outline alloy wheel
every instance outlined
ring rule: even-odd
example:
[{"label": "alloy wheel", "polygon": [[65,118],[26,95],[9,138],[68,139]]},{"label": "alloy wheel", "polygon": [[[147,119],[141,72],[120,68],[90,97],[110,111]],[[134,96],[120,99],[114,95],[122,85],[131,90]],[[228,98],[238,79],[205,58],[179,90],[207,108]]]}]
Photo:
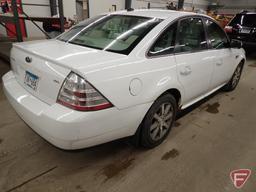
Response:
[{"label": "alloy wheel", "polygon": [[150,136],[153,141],[157,141],[161,139],[165,136],[169,129],[170,129],[173,117],[173,108],[171,104],[169,103],[163,103],[156,112],[153,117],[152,122],[150,128]]},{"label": "alloy wheel", "polygon": [[238,66],[234,74],[232,81],[232,87],[236,87],[236,86],[238,83],[240,79],[241,73],[241,66]]}]

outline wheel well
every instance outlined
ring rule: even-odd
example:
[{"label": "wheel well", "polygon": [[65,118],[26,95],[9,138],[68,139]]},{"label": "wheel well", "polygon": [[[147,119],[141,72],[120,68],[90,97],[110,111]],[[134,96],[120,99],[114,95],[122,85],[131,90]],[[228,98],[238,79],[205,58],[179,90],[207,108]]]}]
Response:
[{"label": "wheel well", "polygon": [[244,57],[239,63],[237,66],[238,68],[238,65],[242,64],[242,70],[243,70],[245,62],[245,61]]},{"label": "wheel well", "polygon": [[244,67],[245,61],[245,59],[243,58],[240,62]]},{"label": "wheel well", "polygon": [[170,89],[164,92],[162,95],[166,94],[170,94],[173,95],[176,101],[178,106],[180,105],[181,98],[181,94],[179,90],[174,88],[172,89]]},{"label": "wheel well", "polygon": [[[160,98],[163,95],[167,94],[171,94],[175,99],[178,107],[180,107],[181,98],[181,94],[179,90],[174,88],[173,88],[171,89],[170,89],[166,91],[159,96]],[[131,137],[131,141],[135,146],[139,146],[140,145],[141,131],[141,123],[140,125],[137,129],[133,137]],[[142,121],[142,123],[144,119],[146,115],[145,115]]]}]

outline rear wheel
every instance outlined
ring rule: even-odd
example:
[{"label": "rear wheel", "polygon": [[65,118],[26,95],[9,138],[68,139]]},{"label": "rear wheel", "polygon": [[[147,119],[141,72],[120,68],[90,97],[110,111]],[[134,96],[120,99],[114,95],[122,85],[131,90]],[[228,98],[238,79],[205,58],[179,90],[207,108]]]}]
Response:
[{"label": "rear wheel", "polygon": [[242,72],[243,68],[243,63],[240,63],[237,67],[232,77],[228,83],[228,84],[225,85],[224,88],[225,91],[233,91],[237,86],[241,77]]},{"label": "rear wheel", "polygon": [[140,141],[141,145],[147,148],[152,148],[162,143],[164,140],[168,135],[175,120],[177,111],[177,104],[175,98],[171,95],[169,93],[158,98],[152,106],[146,115],[141,125],[140,129]]}]

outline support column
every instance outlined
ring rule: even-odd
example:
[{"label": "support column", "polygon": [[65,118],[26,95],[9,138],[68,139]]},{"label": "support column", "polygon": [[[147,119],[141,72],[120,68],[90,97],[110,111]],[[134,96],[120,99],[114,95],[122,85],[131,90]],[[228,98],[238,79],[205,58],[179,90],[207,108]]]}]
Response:
[{"label": "support column", "polygon": [[63,4],[63,0],[58,0],[59,14],[60,20],[61,32],[64,32],[65,31],[64,27],[65,23],[64,15]]},{"label": "support column", "polygon": [[57,7],[56,0],[49,0],[51,13],[51,16],[57,15]]},{"label": "support column", "polygon": [[132,0],[125,0],[125,9],[130,9],[132,4]]},{"label": "support column", "polygon": [[18,11],[17,4],[16,0],[12,0],[11,2],[12,8],[14,19],[15,26],[16,30],[16,34],[17,40],[18,42],[22,42],[23,41],[23,37],[22,36],[20,24],[19,19],[19,15]]},{"label": "support column", "polygon": [[184,0],[178,0],[178,10],[184,9],[183,8],[184,4]]}]

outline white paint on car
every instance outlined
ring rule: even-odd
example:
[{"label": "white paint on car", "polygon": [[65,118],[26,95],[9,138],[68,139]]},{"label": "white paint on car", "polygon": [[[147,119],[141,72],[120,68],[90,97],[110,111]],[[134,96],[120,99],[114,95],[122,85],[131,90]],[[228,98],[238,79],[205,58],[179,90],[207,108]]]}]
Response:
[{"label": "white paint on car", "polygon": [[[155,18],[164,20],[147,33],[128,55],[73,44],[56,39],[21,43],[14,44],[11,53],[11,60],[12,70],[3,77],[4,91],[11,104],[24,121],[41,136],[56,146],[65,149],[77,149],[92,146],[120,138],[133,135],[136,131],[150,107],[159,96],[168,90],[173,89],[178,90],[181,96],[179,103],[181,108],[185,108],[210,94],[227,83],[241,60],[246,59],[243,49],[209,49],[186,53],[152,57],[147,56],[148,50],[159,37],[162,32],[173,22],[184,17],[203,17],[207,20],[207,16],[183,12],[152,10],[137,10],[129,12],[125,11],[113,13],[109,15],[124,15]],[[94,111],[80,111],[58,102],[61,94],[68,94],[67,90],[62,89],[69,76],[78,79],[91,86],[86,89],[86,94],[99,94],[95,97],[90,98],[102,102],[105,107]],[[26,71],[36,75],[28,83],[36,83],[34,78],[38,77],[37,89],[33,90],[24,84]],[[25,57],[32,57],[31,63],[26,62]],[[84,103],[83,99],[79,98],[79,102]],[[234,58],[239,55],[238,59]]]}]

